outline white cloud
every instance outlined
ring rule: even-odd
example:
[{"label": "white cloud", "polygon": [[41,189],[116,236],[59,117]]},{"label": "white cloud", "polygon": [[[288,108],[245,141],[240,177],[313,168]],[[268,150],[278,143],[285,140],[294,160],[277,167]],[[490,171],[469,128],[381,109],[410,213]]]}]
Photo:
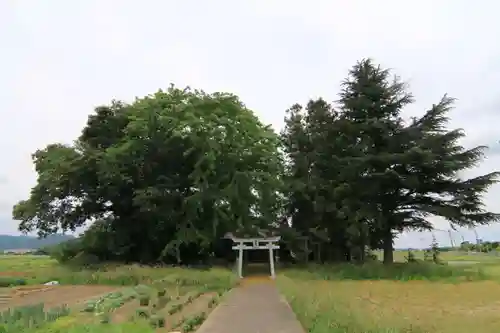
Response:
[{"label": "white cloud", "polygon": [[[500,5],[490,2],[474,5],[465,0],[421,1],[411,3],[392,0],[368,1],[312,0],[307,2],[295,0],[187,1],[180,2],[155,0],[143,1],[122,0],[71,2],[59,0],[47,0],[43,2],[25,2],[5,1],[0,4],[0,42],[3,49],[0,82],[0,116],[0,148],[4,158],[0,168],[0,176],[9,180],[0,184],[1,216],[10,214],[10,205],[27,196],[35,180],[29,154],[53,141],[69,142],[77,136],[94,106],[116,98],[129,100],[167,86],[172,82],[211,91],[224,90],[236,93],[267,122],[280,129],[285,109],[295,102],[305,102],[308,98],[320,95],[331,100],[336,99],[338,84],[352,65],[362,57],[372,57],[409,81],[418,102],[408,110],[408,114],[419,114],[447,92],[458,99],[452,122],[453,126],[464,128],[468,132],[467,144],[497,143],[498,139],[493,125],[500,117],[495,111],[499,105],[500,46],[493,42],[500,32],[500,25],[493,24]],[[500,189],[496,186],[486,199],[491,210],[500,196]],[[498,166],[496,154],[480,167],[480,171],[493,170]],[[0,225],[0,232],[13,232],[15,224]],[[486,229],[500,237],[500,228]],[[499,154],[500,145],[490,152]],[[410,235],[411,239],[418,241],[419,236]]]}]

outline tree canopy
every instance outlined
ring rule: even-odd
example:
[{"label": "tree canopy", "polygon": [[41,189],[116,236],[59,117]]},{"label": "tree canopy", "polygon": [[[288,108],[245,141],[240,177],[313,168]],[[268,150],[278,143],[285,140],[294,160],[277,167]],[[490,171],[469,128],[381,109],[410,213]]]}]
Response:
[{"label": "tree canopy", "polygon": [[288,249],[322,261],[339,261],[364,260],[369,250],[384,249],[384,262],[391,263],[395,236],[406,230],[430,230],[434,227],[428,218],[433,215],[445,217],[453,226],[474,226],[498,221],[500,216],[485,209],[481,197],[497,179],[497,172],[468,179],[463,179],[463,171],[477,165],[483,159],[485,147],[464,148],[459,141],[466,134],[460,129],[448,129],[448,115],[455,101],[446,95],[420,117],[405,120],[402,113],[405,107],[414,101],[405,84],[387,70],[365,59],[354,65],[342,83],[338,101],[331,103],[322,98],[309,101],[305,107],[295,103],[286,113],[284,129],[279,136],[263,124],[236,96],[226,93],[213,93],[172,87],[129,103],[113,100],[110,105],[97,107],[73,145],[52,144],[32,154],[39,180],[27,200],[19,202],[13,209],[14,218],[20,221],[20,231],[37,231],[41,236],[90,224],[74,254],[85,251],[103,260],[186,262],[217,256],[217,242],[228,232],[243,231],[251,233],[272,229],[283,234]]},{"label": "tree canopy", "polygon": [[21,220],[20,229],[26,231],[37,229],[41,235],[52,233],[60,228],[73,230],[91,221],[96,221],[87,234],[99,234],[103,239],[99,242],[110,258],[123,257],[128,260],[153,261],[172,253],[175,249],[195,244],[207,250],[213,239],[222,237],[228,231],[258,227],[276,219],[280,168],[280,156],[277,149],[278,137],[233,95],[223,93],[207,94],[203,92],[171,87],[165,92],[161,91],[128,104],[114,101],[108,106],[98,107],[89,119],[81,135],[72,146],[54,144],[36,152],[32,157],[39,176],[37,185],[33,188],[29,200],[20,202],[14,209],[14,216]]}]

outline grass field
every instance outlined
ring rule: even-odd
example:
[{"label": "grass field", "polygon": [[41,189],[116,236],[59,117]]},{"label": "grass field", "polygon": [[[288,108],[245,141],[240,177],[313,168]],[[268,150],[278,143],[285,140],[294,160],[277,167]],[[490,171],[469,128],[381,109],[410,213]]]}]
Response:
[{"label": "grass field", "polygon": [[[500,330],[500,318],[497,313],[500,305],[500,257],[447,252],[441,258],[448,261],[448,265],[397,263],[389,268],[377,263],[363,265],[311,266],[306,269],[279,269],[277,284],[307,331],[313,333],[430,333],[495,332]],[[231,271],[220,269],[201,270],[164,267],[151,267],[110,265],[96,269],[73,269],[62,266],[46,256],[0,256],[0,280],[5,288],[0,288],[0,332],[11,333],[72,333],[167,332],[178,330],[185,333],[194,331],[218,303],[225,292],[237,284],[235,275]],[[397,261],[403,261],[407,252],[397,251],[395,255]],[[60,286],[42,286],[47,281],[59,281]],[[6,287],[10,284],[23,285]]]},{"label": "grass field", "polygon": [[[455,263],[464,261],[468,262],[472,261],[483,262],[500,262],[500,256],[490,254],[480,253],[470,253],[455,251],[450,251],[448,252],[441,252],[440,257],[443,261]],[[396,250],[394,253],[394,258],[395,262],[405,262],[408,255],[408,251],[400,250]],[[416,259],[423,260],[424,258],[424,250],[411,250]],[[382,251],[376,251],[375,253],[380,260],[384,257]]]},{"label": "grass field", "polygon": [[[449,261],[447,265],[397,264],[388,270],[380,264],[373,264],[360,267],[344,265],[336,267],[319,267],[306,270],[289,270],[281,273],[278,279],[278,285],[308,332],[317,333],[335,333],[339,332],[362,333],[463,333],[467,332],[484,333],[500,331],[500,318],[498,314],[500,307],[500,258],[484,255],[470,255],[450,252],[443,255],[442,259]],[[394,253],[396,258],[401,260],[407,252]]]}]

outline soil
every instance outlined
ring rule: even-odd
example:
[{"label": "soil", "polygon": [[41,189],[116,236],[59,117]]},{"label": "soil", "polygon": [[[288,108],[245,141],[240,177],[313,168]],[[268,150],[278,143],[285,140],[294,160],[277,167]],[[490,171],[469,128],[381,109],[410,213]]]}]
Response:
[{"label": "soil", "polygon": [[[120,323],[128,321],[130,318],[136,314],[136,310],[140,308],[139,300],[137,298],[127,302],[123,305],[113,311],[112,318],[112,323]],[[175,302],[179,302],[183,303],[185,302],[184,298],[187,299],[187,294],[183,294],[185,295],[180,295],[179,300],[171,300],[166,306],[167,308]],[[155,304],[157,300],[157,296],[155,292],[155,294],[151,296],[149,304],[147,307],[151,312],[153,304]],[[169,290],[168,294],[173,296],[174,292]]]},{"label": "soil", "polygon": [[118,290],[120,288],[110,286],[82,285],[42,286],[35,286],[11,288],[1,288],[0,293],[1,297],[0,302],[0,311],[9,308],[44,303],[46,309],[66,304],[71,307],[79,305],[92,298],[99,296]]},{"label": "soil", "polygon": [[172,315],[168,315],[168,312],[164,310],[157,314],[165,316],[166,324],[164,328],[160,328],[155,331],[158,333],[172,332],[172,330],[182,332],[182,327],[177,327],[183,319],[188,318],[194,316],[203,312],[208,316],[211,309],[208,307],[209,301],[218,293],[206,293],[201,295],[190,303],[185,305],[182,310]]},{"label": "soil", "polygon": [[[157,311],[156,315],[163,316],[165,319],[166,327],[157,329],[157,333],[171,332],[174,328],[178,326],[183,319],[193,316],[202,312],[208,314],[210,310],[208,305],[213,296],[218,295],[215,293],[207,293],[201,295],[188,304],[187,301],[190,295],[192,296],[195,291],[193,291],[179,297],[178,299],[173,299],[163,308]],[[128,302],[113,312],[112,321],[114,323],[120,323],[128,321],[133,316],[136,314],[136,310],[140,307],[138,300],[136,299]],[[176,304],[184,304],[183,308],[179,311],[171,315],[167,312]],[[156,301],[152,297],[149,307],[150,311],[152,308],[152,304]],[[176,331],[182,331],[179,327]]]},{"label": "soil", "polygon": [[[137,309],[140,307],[139,302],[136,298],[132,300],[125,303],[125,304],[118,308],[113,311],[111,322],[114,323],[122,323],[128,321],[131,317],[135,315]],[[152,299],[151,302],[153,301]]]}]

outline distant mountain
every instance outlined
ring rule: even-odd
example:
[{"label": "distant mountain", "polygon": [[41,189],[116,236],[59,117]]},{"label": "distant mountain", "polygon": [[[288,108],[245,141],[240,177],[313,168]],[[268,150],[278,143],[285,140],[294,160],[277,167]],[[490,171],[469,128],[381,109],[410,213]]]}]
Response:
[{"label": "distant mountain", "polygon": [[27,236],[22,236],[0,235],[0,251],[8,250],[25,249],[36,249],[47,246],[51,245],[55,245],[75,238],[74,236],[68,235],[55,234],[42,239],[38,239],[37,237]]}]

